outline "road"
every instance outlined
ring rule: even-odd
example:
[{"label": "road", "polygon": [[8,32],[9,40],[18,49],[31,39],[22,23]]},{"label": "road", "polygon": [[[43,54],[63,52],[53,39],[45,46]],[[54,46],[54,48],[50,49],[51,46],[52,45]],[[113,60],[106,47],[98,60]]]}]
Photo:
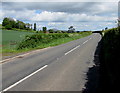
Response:
[{"label": "road", "polygon": [[22,57],[16,58],[2,64],[2,83],[3,91],[81,91],[84,86],[86,82],[86,74],[89,68],[93,66],[94,64],[93,59],[94,61],[94,54],[99,41],[100,41],[101,37],[99,34],[95,34],[95,33],[91,35],[84,38],[69,42],[68,43],[42,50],[35,53],[32,53],[28,55]]}]

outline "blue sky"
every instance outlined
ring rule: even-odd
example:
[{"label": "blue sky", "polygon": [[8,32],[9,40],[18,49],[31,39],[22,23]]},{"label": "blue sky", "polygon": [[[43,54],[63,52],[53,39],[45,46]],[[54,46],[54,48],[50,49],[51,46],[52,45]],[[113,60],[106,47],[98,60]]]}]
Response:
[{"label": "blue sky", "polygon": [[[106,27],[111,28],[116,26],[115,20],[116,21],[118,17],[118,2],[2,2],[2,10],[0,9],[1,16],[0,17],[10,17],[26,22],[32,23],[32,24],[36,22],[37,23],[37,27],[38,29],[42,29],[43,26],[45,26],[49,29],[53,28],[63,30],[68,30],[68,27],[72,25],[73,26],[74,26],[76,30],[82,31],[87,30],[101,30],[105,28]],[[0,20],[1,22],[3,21],[1,20]]]}]

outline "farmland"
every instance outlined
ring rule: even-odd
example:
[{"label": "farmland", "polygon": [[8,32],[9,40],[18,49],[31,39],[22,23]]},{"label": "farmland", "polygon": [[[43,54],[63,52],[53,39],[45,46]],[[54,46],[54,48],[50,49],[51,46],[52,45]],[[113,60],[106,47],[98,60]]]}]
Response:
[{"label": "farmland", "polygon": [[[73,33],[55,33],[57,34],[53,33],[38,33],[28,32],[20,31],[6,30],[0,30],[1,31],[2,31],[2,41],[0,42],[1,44],[3,56],[13,55],[17,53],[28,51],[36,49],[39,49],[47,47],[55,46],[61,44],[66,43],[70,41],[74,40],[87,36],[91,34],[91,32],[87,32]],[[39,36],[44,37],[43,39],[42,37],[40,41],[39,40],[37,45],[35,43],[37,42],[33,42],[31,41],[35,41],[34,40],[34,39],[29,40],[28,39],[26,43],[25,39],[26,41],[26,34],[28,38],[29,35],[29,38],[33,38],[33,36],[37,37],[36,36],[36,35]],[[28,46],[30,47],[22,48],[22,47],[26,46],[27,43],[27,47]],[[49,42],[50,43],[46,43],[46,41],[49,41]],[[52,38],[53,39],[49,39],[49,37],[51,38],[52,36]],[[37,47],[32,47],[35,45]],[[22,49],[17,49],[19,47]],[[38,40],[38,38],[36,39],[35,40]],[[32,44],[32,46],[30,45],[31,44]],[[33,35],[34,33],[35,35]],[[50,41],[48,40],[52,40]],[[41,41],[42,40],[42,43]]]},{"label": "farmland", "polygon": [[[35,34],[31,32],[14,31],[2,30],[2,46],[1,44],[2,50],[3,52],[11,50],[11,51],[15,49],[16,45],[24,38],[26,37],[24,36],[31,34]],[[1,31],[1,30],[0,29],[0,31]],[[0,43],[1,43],[1,42],[0,41]]]}]

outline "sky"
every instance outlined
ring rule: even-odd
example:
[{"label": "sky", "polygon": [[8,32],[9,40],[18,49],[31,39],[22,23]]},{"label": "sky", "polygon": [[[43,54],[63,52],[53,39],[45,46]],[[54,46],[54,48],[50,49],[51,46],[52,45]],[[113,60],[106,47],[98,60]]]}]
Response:
[{"label": "sky", "polygon": [[65,1],[63,2],[60,2],[63,1],[63,0],[58,1],[52,0],[51,2],[46,0],[39,1],[37,0],[35,3],[35,0],[26,0],[28,1],[22,0],[5,0],[3,1],[2,2],[2,8],[0,8],[0,23],[2,23],[2,19],[5,17],[10,17],[15,19],[16,20],[20,20],[26,23],[37,23],[37,29],[43,29],[41,28],[45,26],[49,29],[55,29],[64,30],[68,30],[69,27],[72,26],[77,30],[75,31],[84,31],[101,30],[105,28],[105,27],[112,28],[117,26],[118,25],[114,22],[118,19],[118,1],[116,0],[111,0],[113,1],[107,0],[105,0],[97,2],[93,0],[82,0],[78,2],[78,0],[73,0],[75,1],[70,0],[68,3],[68,0],[64,0]]}]

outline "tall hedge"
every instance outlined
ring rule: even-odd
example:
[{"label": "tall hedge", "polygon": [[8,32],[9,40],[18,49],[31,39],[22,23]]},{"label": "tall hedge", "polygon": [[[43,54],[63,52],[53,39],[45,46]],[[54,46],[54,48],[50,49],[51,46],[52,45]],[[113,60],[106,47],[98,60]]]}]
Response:
[{"label": "tall hedge", "polygon": [[105,86],[104,89],[108,89],[109,91],[109,89],[113,90],[113,91],[118,89],[118,85],[120,81],[120,29],[118,28],[115,28],[111,29],[107,30],[106,29],[105,34],[102,39],[102,48],[101,59],[102,57],[101,62],[101,70],[104,77],[101,77],[105,80],[100,82],[106,82],[106,84],[104,83],[103,85]]}]

